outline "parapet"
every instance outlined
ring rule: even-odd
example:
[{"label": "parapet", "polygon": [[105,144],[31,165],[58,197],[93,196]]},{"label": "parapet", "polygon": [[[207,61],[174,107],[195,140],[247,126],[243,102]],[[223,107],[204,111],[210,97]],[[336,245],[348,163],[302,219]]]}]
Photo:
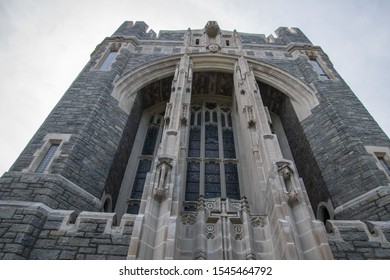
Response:
[{"label": "parapet", "polygon": [[364,222],[357,220],[328,220],[326,226],[328,233],[328,240],[335,259],[390,259],[390,221],[386,222],[370,221]]},{"label": "parapet", "polygon": [[280,40],[282,40],[284,44],[295,43],[313,44],[311,42],[302,31],[298,28],[294,27],[290,28],[284,27],[279,27],[275,32],[275,33]]},{"label": "parapet", "polygon": [[76,211],[64,210],[54,210],[41,203],[15,202],[0,201],[0,232],[7,232],[7,235],[0,235],[0,259],[49,259],[53,260],[62,259],[87,259],[91,260],[98,259],[126,259],[134,222],[135,216],[128,214],[123,216],[118,226],[116,226],[116,213],[82,212],[76,216]]},{"label": "parapet", "polygon": [[[134,24],[133,21],[125,21],[112,36],[133,36],[141,40],[177,41],[184,41],[187,30],[161,30],[158,35],[151,29],[148,31],[149,26],[143,21],[136,21]],[[310,40],[305,35],[299,28],[294,28],[280,27],[275,31],[276,37],[270,35],[267,37],[263,34],[246,33],[238,32],[241,38],[243,44],[264,44],[287,45],[291,43],[306,44],[311,44]],[[233,35],[233,31],[220,30],[221,34],[226,38]],[[195,29],[191,31],[201,37],[205,31],[202,29]]]},{"label": "parapet", "polygon": [[113,35],[114,36],[134,36],[138,38],[139,39],[152,39],[156,37],[156,33],[152,30],[147,31],[149,26],[144,22],[142,21],[136,21],[134,24],[133,21],[125,21],[117,30]]}]

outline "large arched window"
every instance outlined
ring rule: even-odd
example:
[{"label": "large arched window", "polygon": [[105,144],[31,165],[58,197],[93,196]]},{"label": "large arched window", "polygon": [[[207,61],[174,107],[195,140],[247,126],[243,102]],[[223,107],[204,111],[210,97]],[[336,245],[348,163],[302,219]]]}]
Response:
[{"label": "large arched window", "polygon": [[198,200],[199,195],[203,195],[206,199],[219,197],[223,198],[240,199],[240,192],[237,165],[238,161],[236,155],[233,130],[232,111],[230,106],[216,102],[204,101],[203,102],[193,103],[191,107],[191,113],[189,137],[187,164],[185,202],[194,202]]}]

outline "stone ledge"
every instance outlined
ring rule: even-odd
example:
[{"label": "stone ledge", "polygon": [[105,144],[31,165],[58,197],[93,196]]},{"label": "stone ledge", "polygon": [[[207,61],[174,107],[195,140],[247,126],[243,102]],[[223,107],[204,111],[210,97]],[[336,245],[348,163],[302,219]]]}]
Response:
[{"label": "stone ledge", "polygon": [[[337,207],[334,211],[334,216],[342,220],[344,216],[351,217],[355,217],[359,219],[369,219],[372,217],[367,217],[355,216],[362,212],[361,208],[368,205],[370,203],[375,203],[375,209],[381,210],[379,208],[390,204],[390,186],[380,186],[363,194]],[[374,214],[369,211],[365,211],[367,215]],[[390,212],[389,215],[390,218]]]}]

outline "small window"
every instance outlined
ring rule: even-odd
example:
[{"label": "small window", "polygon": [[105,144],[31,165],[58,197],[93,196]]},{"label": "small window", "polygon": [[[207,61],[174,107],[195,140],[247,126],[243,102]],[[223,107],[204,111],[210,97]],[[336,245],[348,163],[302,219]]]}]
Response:
[{"label": "small window", "polygon": [[323,69],[319,63],[315,58],[310,58],[310,62],[312,66],[314,71],[322,78],[320,79],[329,79],[329,76],[325,73]]},{"label": "small window", "polygon": [[228,40],[226,40],[226,46],[230,46],[230,41]]},{"label": "small window", "polygon": [[100,66],[99,69],[102,70],[108,70],[110,66],[115,58],[117,53],[117,51],[110,51],[105,58],[103,62]]},{"label": "small window", "polygon": [[199,45],[200,44],[200,40],[198,39],[196,39],[195,42],[196,45]]},{"label": "small window", "polygon": [[59,146],[59,143],[52,143],[49,148],[42,160],[35,171],[37,173],[43,173],[46,169],[50,163],[53,158],[53,157]]},{"label": "small window", "polygon": [[388,147],[374,146],[365,146],[366,150],[375,157],[376,161],[376,166],[386,174],[386,175],[390,180],[390,150]]},{"label": "small window", "polygon": [[384,156],[378,156],[377,154],[377,158],[383,167],[383,168],[387,174],[388,175],[390,176],[390,167]]}]

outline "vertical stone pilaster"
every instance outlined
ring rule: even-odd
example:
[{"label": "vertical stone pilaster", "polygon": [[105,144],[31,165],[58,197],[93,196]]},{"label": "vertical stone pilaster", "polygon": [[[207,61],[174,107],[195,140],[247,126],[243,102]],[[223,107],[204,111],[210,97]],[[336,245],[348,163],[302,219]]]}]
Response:
[{"label": "vertical stone pilaster", "polygon": [[174,251],[176,232],[176,221],[178,214],[180,191],[179,172],[179,166],[178,162],[180,155],[180,149],[184,146],[182,133],[186,134],[186,129],[181,128],[187,124],[191,94],[192,72],[192,64],[189,56],[185,53],[178,64],[175,73],[172,83],[171,94],[169,102],[166,107],[165,118],[165,125],[155,161],[145,183],[144,193],[143,197],[146,198],[143,202],[145,205],[141,209],[139,215],[143,217],[142,219],[137,219],[135,223],[135,227],[140,229],[133,234],[130,244],[128,259],[135,259],[174,259]]},{"label": "vertical stone pilaster", "polygon": [[[242,55],[236,62],[234,74],[235,93],[242,126],[241,128],[242,136],[249,145],[245,145],[245,153],[254,155],[248,159],[252,174],[263,174],[253,180],[246,190],[251,190],[256,200],[255,210],[270,217],[270,231],[278,238],[273,238],[274,256],[278,259],[314,259],[331,258],[330,247],[319,240],[318,228],[314,223],[314,215],[311,208],[307,203],[307,195],[296,171],[294,163],[283,159],[282,153],[276,135],[272,134],[267,113],[262,101],[257,83],[248,63]],[[258,181],[260,186],[255,186]],[[249,251],[249,256],[253,255]]]}]

